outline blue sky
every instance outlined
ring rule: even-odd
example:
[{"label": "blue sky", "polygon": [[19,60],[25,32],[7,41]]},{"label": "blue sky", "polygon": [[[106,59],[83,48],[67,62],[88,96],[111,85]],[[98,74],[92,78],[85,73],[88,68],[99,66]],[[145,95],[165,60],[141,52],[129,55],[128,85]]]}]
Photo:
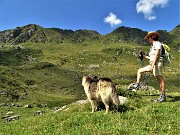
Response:
[{"label": "blue sky", "polygon": [[37,24],[41,26],[46,28],[50,28],[54,27],[56,28],[76,30],[81,29],[95,30],[102,34],[106,34],[111,32],[117,28],[121,26],[136,28],[146,31],[166,30],[170,31],[178,25],[180,24],[180,4],[179,0],[0,0],[0,31],[11,29],[29,24]]}]

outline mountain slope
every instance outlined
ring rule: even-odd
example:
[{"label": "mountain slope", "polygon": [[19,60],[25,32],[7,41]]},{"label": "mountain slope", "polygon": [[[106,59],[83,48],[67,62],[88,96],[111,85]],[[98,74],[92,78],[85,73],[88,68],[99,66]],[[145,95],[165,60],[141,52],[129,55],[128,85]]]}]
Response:
[{"label": "mountain slope", "polygon": [[114,41],[115,42],[122,42],[120,41],[129,42],[135,42],[139,44],[146,44],[145,40],[144,39],[144,35],[148,33],[146,32],[136,28],[132,28],[121,26],[123,27],[120,27],[116,29],[110,33],[105,36],[105,38],[108,38]]},{"label": "mountain slope", "polygon": [[[77,33],[70,30],[66,31],[54,28],[47,29],[38,27],[33,34],[26,42],[19,45],[8,45],[8,42],[0,45],[0,117],[5,118],[10,111],[12,117],[18,115],[21,117],[17,120],[3,123],[7,119],[0,119],[0,134],[4,135],[9,134],[13,135],[36,134],[40,135],[65,134],[71,135],[80,134],[105,134],[109,135],[116,134],[165,134],[174,135],[179,133],[179,116],[180,112],[179,105],[180,101],[179,86],[179,78],[180,72],[178,64],[179,62],[179,52],[172,50],[172,63],[166,67],[163,74],[165,78],[167,94],[167,102],[161,103],[152,102],[152,100],[157,99],[160,93],[159,85],[151,73],[147,73],[148,77],[144,82],[147,86],[147,90],[138,90],[137,92],[127,91],[127,88],[130,83],[135,82],[136,74],[137,70],[141,67],[143,63],[137,58],[137,53],[141,50],[148,51],[150,46],[141,46],[135,43],[126,41],[117,42],[110,40],[122,31],[119,31],[112,36],[106,35],[96,41],[102,41],[109,38],[109,43],[103,46],[98,42],[91,42],[94,36],[94,30],[91,36],[83,30]],[[120,111],[115,113],[111,113],[104,115],[105,111],[103,108],[93,114],[91,112],[90,104],[73,104],[79,99],[87,99],[81,83],[81,79],[84,74],[97,75],[100,77],[107,77],[112,79],[117,89],[118,95],[122,94],[128,98],[128,102],[120,107]],[[33,38],[37,38],[39,30],[45,39],[45,43],[33,43]],[[78,43],[83,37],[83,42],[88,41],[88,45]],[[39,115],[33,115],[40,111],[45,111],[45,114]],[[15,38],[8,41],[14,42],[19,37],[14,35]],[[52,43],[56,40],[64,43]],[[57,36],[65,39],[58,40]],[[75,34],[75,41],[72,40]],[[155,89],[151,91],[151,86]],[[148,63],[147,60],[144,64]],[[91,31],[86,31],[90,33]],[[49,41],[51,39],[54,41]]]},{"label": "mountain slope", "polygon": [[170,30],[170,35],[172,36],[173,40],[176,44],[180,44],[180,25],[176,26],[171,32]]},{"label": "mountain slope", "polygon": [[[70,30],[65,30],[57,28],[44,28],[38,25],[34,24],[30,24],[25,26],[14,28],[16,29],[1,31],[0,34],[0,43],[4,43],[17,44],[28,42],[37,43],[62,43],[69,42],[80,43],[88,41],[86,42],[100,41],[106,44],[112,42],[134,42],[138,44],[143,45],[147,44],[147,41],[144,40],[144,36],[148,33],[146,32],[136,28],[125,27],[123,26],[116,29],[110,33],[105,35],[104,36],[93,30],[78,30],[74,31]],[[168,44],[174,42],[178,41],[179,29],[179,24],[176,28],[169,33],[167,31],[163,30],[159,30],[157,31],[161,34],[160,41],[161,41]]]},{"label": "mountain slope", "polygon": [[18,27],[14,29],[10,30],[7,30],[0,32],[0,42],[3,43],[7,43],[18,44],[26,42],[35,42],[42,43],[49,42],[58,43],[62,43],[67,40],[70,41],[81,42],[85,40],[95,40],[99,39],[100,34],[98,32],[90,30],[78,30],[74,32],[75,31],[69,30],[65,30],[57,28],[44,28],[38,25],[32,24],[30,24],[22,27]]}]

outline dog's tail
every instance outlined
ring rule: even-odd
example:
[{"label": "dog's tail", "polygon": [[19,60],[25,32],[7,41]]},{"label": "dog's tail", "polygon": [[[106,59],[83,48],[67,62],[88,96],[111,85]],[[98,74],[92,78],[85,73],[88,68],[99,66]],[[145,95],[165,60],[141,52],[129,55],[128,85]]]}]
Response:
[{"label": "dog's tail", "polygon": [[114,84],[111,85],[113,85],[112,88],[112,93],[111,98],[114,105],[116,105],[117,108],[117,110],[120,104],[119,98],[117,94],[116,89]]},{"label": "dog's tail", "polygon": [[118,107],[120,104],[119,98],[116,91],[116,87],[115,86],[111,80],[112,79],[108,79],[104,78],[106,79],[102,78],[104,79],[100,79],[98,84],[98,88],[101,89],[104,87],[109,87],[111,92],[111,97],[110,97],[112,102],[116,107],[118,110]]}]

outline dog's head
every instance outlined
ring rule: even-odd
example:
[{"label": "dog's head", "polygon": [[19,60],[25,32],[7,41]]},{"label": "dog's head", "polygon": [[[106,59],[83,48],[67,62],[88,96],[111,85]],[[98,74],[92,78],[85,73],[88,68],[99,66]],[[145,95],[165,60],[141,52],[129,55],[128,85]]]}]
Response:
[{"label": "dog's head", "polygon": [[93,79],[89,76],[88,75],[84,75],[82,78],[82,85],[84,88],[85,84],[86,83],[91,83]]}]

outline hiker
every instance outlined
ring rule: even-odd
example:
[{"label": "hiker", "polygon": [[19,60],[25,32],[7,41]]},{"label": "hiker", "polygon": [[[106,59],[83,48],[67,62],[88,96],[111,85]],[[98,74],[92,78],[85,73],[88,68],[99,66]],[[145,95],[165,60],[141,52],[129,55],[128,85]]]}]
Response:
[{"label": "hiker", "polygon": [[155,101],[161,102],[166,101],[165,88],[165,83],[162,75],[163,61],[163,57],[161,57],[162,45],[158,40],[158,39],[160,36],[161,35],[157,32],[149,32],[145,37],[144,39],[148,40],[151,44],[151,46],[150,51],[148,56],[143,55],[144,58],[149,59],[149,62],[150,64],[146,66],[139,69],[138,68],[137,77],[136,83],[133,86],[134,89],[138,90],[140,86],[140,82],[142,73],[149,72],[153,72],[153,75],[156,77],[158,82],[159,82],[162,93],[160,96],[160,98]]}]

